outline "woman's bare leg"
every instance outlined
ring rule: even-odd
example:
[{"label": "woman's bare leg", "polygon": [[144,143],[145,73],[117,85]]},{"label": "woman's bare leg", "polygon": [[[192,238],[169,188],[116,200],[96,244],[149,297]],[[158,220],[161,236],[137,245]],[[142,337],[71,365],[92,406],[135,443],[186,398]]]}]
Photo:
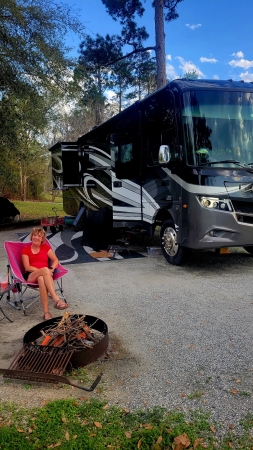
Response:
[{"label": "woman's bare leg", "polygon": [[49,268],[45,267],[46,268],[42,268],[35,271],[30,274],[27,281],[33,283],[38,283],[39,277],[43,276],[44,283],[47,290],[50,294],[54,302],[55,303],[61,300],[57,294],[54,287],[54,283],[51,271]]},{"label": "woman's bare leg", "polygon": [[40,295],[41,300],[44,313],[44,317],[46,313],[49,313],[48,298],[48,291],[46,286],[44,280],[43,276],[39,276],[37,282],[38,282]]}]

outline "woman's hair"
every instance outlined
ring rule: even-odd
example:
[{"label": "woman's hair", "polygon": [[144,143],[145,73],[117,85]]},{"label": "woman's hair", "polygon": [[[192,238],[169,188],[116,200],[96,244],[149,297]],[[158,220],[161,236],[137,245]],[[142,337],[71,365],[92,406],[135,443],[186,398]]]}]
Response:
[{"label": "woman's hair", "polygon": [[42,243],[44,243],[46,238],[46,234],[45,230],[41,227],[34,227],[31,232],[30,235],[30,240],[32,240],[33,235],[37,233],[41,235],[42,237]]}]

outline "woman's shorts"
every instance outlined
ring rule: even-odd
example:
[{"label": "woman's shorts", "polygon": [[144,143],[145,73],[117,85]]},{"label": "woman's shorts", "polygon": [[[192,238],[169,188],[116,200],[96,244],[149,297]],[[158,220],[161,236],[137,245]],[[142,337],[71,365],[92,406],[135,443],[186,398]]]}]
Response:
[{"label": "woman's shorts", "polygon": [[25,272],[23,276],[26,281],[27,281],[27,280],[29,276],[32,272]]}]

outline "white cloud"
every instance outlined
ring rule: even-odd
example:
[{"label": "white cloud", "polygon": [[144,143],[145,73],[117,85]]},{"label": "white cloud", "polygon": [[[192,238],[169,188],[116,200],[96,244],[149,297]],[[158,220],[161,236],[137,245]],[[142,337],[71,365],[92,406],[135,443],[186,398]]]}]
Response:
[{"label": "white cloud", "polygon": [[219,78],[219,77],[216,73],[213,77],[213,79],[214,79],[218,80]]},{"label": "white cloud", "polygon": [[114,98],[115,100],[115,92],[114,92],[110,90],[106,91],[106,96],[109,101],[110,101]]},{"label": "white cloud", "polygon": [[199,77],[204,77],[204,75],[202,71],[194,64],[190,61],[185,61],[184,58],[180,57],[176,57],[176,59],[178,59],[180,63],[179,67],[182,69],[184,73],[189,72],[195,71],[198,73]]},{"label": "white cloud", "polygon": [[247,71],[243,73],[242,73],[239,75],[240,79],[244,80],[245,82],[249,82],[253,81],[253,75],[252,73],[248,73]]},{"label": "white cloud", "polygon": [[253,61],[246,60],[242,58],[241,59],[235,60],[233,60],[229,61],[229,65],[233,67],[241,67],[245,69],[249,69],[249,68],[253,67]]},{"label": "white cloud", "polygon": [[212,58],[200,57],[200,61],[204,63],[206,62],[207,63],[214,63],[218,62],[218,60],[214,58]]},{"label": "white cloud", "polygon": [[232,56],[234,56],[238,58],[243,58],[244,56],[244,55],[242,51],[238,51],[237,53],[232,53]]},{"label": "white cloud", "polygon": [[169,55],[166,55],[166,59],[171,60],[172,60],[172,59],[171,55],[167,54]]},{"label": "white cloud", "polygon": [[169,80],[173,80],[177,78],[178,78],[178,74],[177,74],[175,69],[174,66],[170,65],[171,64],[166,64],[166,75]]},{"label": "white cloud", "polygon": [[189,24],[185,24],[186,26],[193,30],[195,30],[195,29],[200,27],[203,25],[201,24],[191,24],[187,23]]}]

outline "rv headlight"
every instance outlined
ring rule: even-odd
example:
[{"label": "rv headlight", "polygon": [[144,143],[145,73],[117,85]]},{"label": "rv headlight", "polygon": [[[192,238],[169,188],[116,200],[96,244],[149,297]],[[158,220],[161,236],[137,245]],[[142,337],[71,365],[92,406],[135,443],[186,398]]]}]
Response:
[{"label": "rv headlight", "polygon": [[197,198],[201,206],[205,208],[211,209],[215,209],[225,211],[233,211],[231,203],[229,199],[223,199],[207,197],[197,196]]}]

